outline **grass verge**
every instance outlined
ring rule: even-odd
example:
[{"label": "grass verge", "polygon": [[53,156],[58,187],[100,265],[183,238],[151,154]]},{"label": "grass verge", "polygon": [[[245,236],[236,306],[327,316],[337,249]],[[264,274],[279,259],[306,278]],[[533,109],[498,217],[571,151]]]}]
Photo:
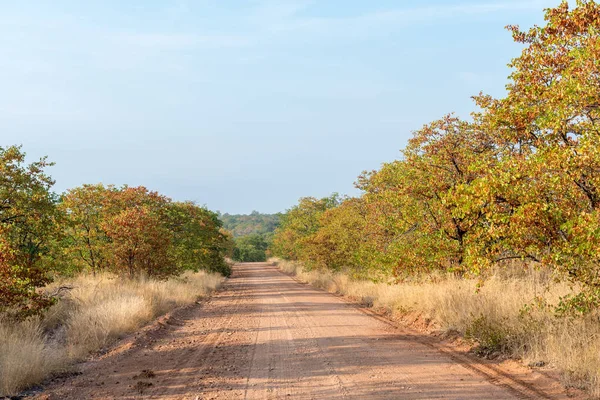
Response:
[{"label": "grass verge", "polygon": [[16,323],[0,319],[0,396],[14,395],[26,388],[39,383],[52,374],[67,371],[72,364],[109,345],[119,338],[138,329],[151,320],[177,307],[190,304],[219,287],[224,279],[219,274],[200,273],[186,273],[182,277],[165,281],[156,281],[148,279],[128,280],[109,275],[83,276],[54,284],[46,289],[51,292],[60,286],[73,287],[41,318],[35,318]]},{"label": "grass verge", "polygon": [[272,260],[283,271],[306,283],[327,291],[348,297],[365,305],[384,311],[394,319],[410,324],[416,321],[428,323],[429,327],[444,332],[455,332],[475,342],[478,353],[491,357],[502,355],[522,359],[524,363],[533,366],[551,366],[560,371],[564,385],[586,390],[595,397],[600,396],[600,313],[593,313],[585,317],[563,317],[555,314],[553,305],[557,304],[561,297],[572,291],[567,285],[554,283],[544,272],[530,269],[508,273],[500,271],[488,278],[482,286],[478,280],[446,277],[418,282],[410,282],[392,285],[352,279],[346,274],[327,271],[306,271],[300,264],[279,260]]}]

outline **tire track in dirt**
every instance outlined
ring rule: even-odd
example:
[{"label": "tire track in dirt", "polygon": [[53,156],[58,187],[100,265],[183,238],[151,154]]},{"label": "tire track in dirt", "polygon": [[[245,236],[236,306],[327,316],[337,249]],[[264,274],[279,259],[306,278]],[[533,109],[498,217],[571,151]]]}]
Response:
[{"label": "tire track in dirt", "polygon": [[[306,347],[314,360],[322,364],[323,368],[328,372],[328,378],[332,381],[332,385],[338,389],[337,397],[342,398],[346,398],[350,395],[348,391],[337,372],[333,367],[331,359],[328,358],[327,354],[315,338],[315,333],[310,321],[300,312],[296,309],[293,309],[292,313],[295,320],[295,326],[300,327],[299,331],[303,333],[300,335],[306,342]],[[289,299],[282,295],[282,298],[288,303],[293,304],[293,302]],[[328,398],[334,398],[334,394],[330,393]]]},{"label": "tire track in dirt", "polygon": [[[269,330],[258,343],[266,343],[266,351],[261,353],[259,357],[253,360],[253,371],[263,371],[262,378],[259,372],[250,376],[246,398],[251,399],[302,398],[346,398],[347,393],[335,371],[331,369],[323,351],[312,337],[311,328],[295,309],[278,309],[278,305],[285,304],[286,300],[282,293],[275,288],[269,299],[265,301],[263,310],[267,311]],[[325,370],[327,374],[312,375],[303,372]]]},{"label": "tire track in dirt", "polygon": [[[341,374],[341,385],[345,387],[349,393],[358,398],[393,398],[400,395],[402,399],[423,398],[455,398],[447,392],[438,381],[454,382],[464,388],[481,384],[481,376],[465,375],[463,371],[450,371],[457,366],[439,354],[432,353],[419,343],[410,343],[404,334],[398,342],[398,331],[387,326],[379,326],[370,334],[368,330],[373,323],[371,318],[359,318],[353,323],[349,323],[347,313],[329,314],[325,323],[321,317],[312,313],[305,316],[305,325],[312,327],[312,336],[322,343],[320,347],[328,360],[332,371],[343,370],[350,365],[361,365],[360,372],[352,374]],[[424,377],[429,368],[424,369],[413,362],[397,363],[398,357],[406,356],[406,352],[417,364],[422,363],[430,364],[435,361],[443,370],[437,368],[438,384]],[[482,392],[475,397],[481,399],[515,398],[492,386],[486,392]],[[342,303],[351,309],[356,307],[351,303],[340,302],[340,298],[319,290],[334,304]],[[352,351],[337,352],[333,349],[352,347]],[[456,397],[457,398],[468,398],[468,391]],[[358,330],[366,330],[360,335],[354,334]],[[389,334],[382,336],[382,330]],[[424,381],[431,381],[424,387]],[[378,385],[372,384],[373,379]]]},{"label": "tire track in dirt", "polygon": [[[524,399],[554,399],[553,395],[538,389],[533,385],[518,378],[510,375],[483,360],[476,359],[468,355],[460,354],[448,346],[441,343],[437,343],[430,338],[417,336],[414,340],[443,353],[462,366],[474,372],[486,377],[490,382],[496,385],[501,386],[512,392],[517,398]],[[358,307],[360,311],[379,320],[384,323],[392,326],[397,329],[406,329],[380,316],[370,310]]]},{"label": "tire track in dirt", "polygon": [[[226,303],[221,309],[217,309],[220,320],[214,322],[214,326],[219,328],[211,332],[204,337],[199,347],[189,349],[187,356],[179,359],[173,369],[175,371],[195,370],[204,371],[208,368],[212,368],[221,360],[216,360],[218,350],[224,345],[226,338],[232,334],[234,330],[231,329],[235,319],[246,300],[246,291],[243,285],[243,278],[239,278],[234,287],[230,287],[227,292],[234,294],[230,304]],[[172,375],[171,380],[164,380],[162,387],[157,390],[152,392],[151,398],[160,398],[168,396],[170,388],[179,384],[186,384],[191,387],[190,381],[180,383],[176,373]],[[202,387],[202,377],[196,377],[193,381],[198,387]]]},{"label": "tire track in dirt", "polygon": [[349,398],[400,399],[558,399],[567,398],[566,393],[537,386],[528,381],[513,377],[492,364],[474,360],[432,340],[428,337],[397,326],[369,310],[360,308],[340,298],[297,282],[270,265],[262,263],[235,265],[233,274],[224,287],[209,300],[181,311],[155,328],[142,330],[132,345],[82,365],[82,375],[52,385],[37,398],[50,400],[67,399],[281,399],[345,399]]}]

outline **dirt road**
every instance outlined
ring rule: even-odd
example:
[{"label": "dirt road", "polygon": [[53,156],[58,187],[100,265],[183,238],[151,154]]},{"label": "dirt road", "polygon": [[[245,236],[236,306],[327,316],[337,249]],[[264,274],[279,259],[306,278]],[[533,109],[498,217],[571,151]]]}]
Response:
[{"label": "dirt road", "polygon": [[556,385],[541,389],[530,383],[516,380],[489,366],[430,344],[420,335],[393,327],[334,296],[298,283],[272,266],[263,263],[237,265],[224,289],[205,302],[177,313],[146,329],[103,358],[85,365],[82,374],[52,386],[39,397],[49,399],[272,399],[280,398],[311,399],[357,398],[362,399],[473,399],[562,398]]}]

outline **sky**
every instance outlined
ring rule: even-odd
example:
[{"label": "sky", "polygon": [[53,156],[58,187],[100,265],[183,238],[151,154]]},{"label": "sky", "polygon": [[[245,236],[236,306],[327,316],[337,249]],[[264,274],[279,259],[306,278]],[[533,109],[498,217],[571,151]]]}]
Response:
[{"label": "sky", "polygon": [[223,213],[282,212],[305,196],[324,197],[333,192],[356,195],[353,184],[360,172],[379,168],[382,163],[398,159],[412,131],[452,111],[466,119],[475,107],[470,97],[481,92],[502,97],[510,70],[506,64],[522,51],[503,27],[514,23],[526,28],[543,23],[543,8],[557,6],[560,0],[420,0],[210,0],[114,0],[92,1],[66,0],[0,1],[0,147],[21,144],[31,161],[44,155],[57,164],[48,171],[56,181],[57,193],[85,183],[142,185],[178,200],[191,200]]}]

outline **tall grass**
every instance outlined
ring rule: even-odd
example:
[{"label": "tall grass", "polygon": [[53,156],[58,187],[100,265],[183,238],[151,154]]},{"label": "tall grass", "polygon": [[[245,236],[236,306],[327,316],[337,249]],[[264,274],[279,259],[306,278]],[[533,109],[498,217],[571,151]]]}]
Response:
[{"label": "tall grass", "polygon": [[478,350],[486,355],[491,356],[502,354],[521,359],[528,365],[551,365],[560,371],[565,385],[587,389],[593,396],[600,396],[600,312],[584,317],[568,317],[556,315],[554,307],[563,296],[573,291],[568,285],[554,282],[548,274],[534,269],[528,269],[508,274],[500,270],[491,276],[483,283],[474,279],[460,279],[449,276],[436,279],[401,283],[394,285],[353,280],[343,273],[334,273],[327,271],[307,271],[299,264],[274,259],[280,269],[302,281],[324,290],[346,296],[365,305],[376,307],[386,312],[394,319],[409,323],[417,321],[422,325],[424,321],[429,323],[429,328],[449,332],[455,332],[472,339],[478,344]]},{"label": "tall grass", "polygon": [[53,292],[58,286],[68,286],[73,288],[41,318],[36,318],[17,323],[0,320],[0,395],[12,395],[41,381],[51,374],[67,370],[72,363],[83,359],[91,353],[109,345],[118,338],[139,328],[149,321],[179,306],[190,304],[219,287],[223,279],[220,275],[201,272],[186,274],[179,278],[166,281],[158,281],[147,279],[132,280],[122,279],[110,275],[82,276],[67,281],[57,282],[46,289]]}]

